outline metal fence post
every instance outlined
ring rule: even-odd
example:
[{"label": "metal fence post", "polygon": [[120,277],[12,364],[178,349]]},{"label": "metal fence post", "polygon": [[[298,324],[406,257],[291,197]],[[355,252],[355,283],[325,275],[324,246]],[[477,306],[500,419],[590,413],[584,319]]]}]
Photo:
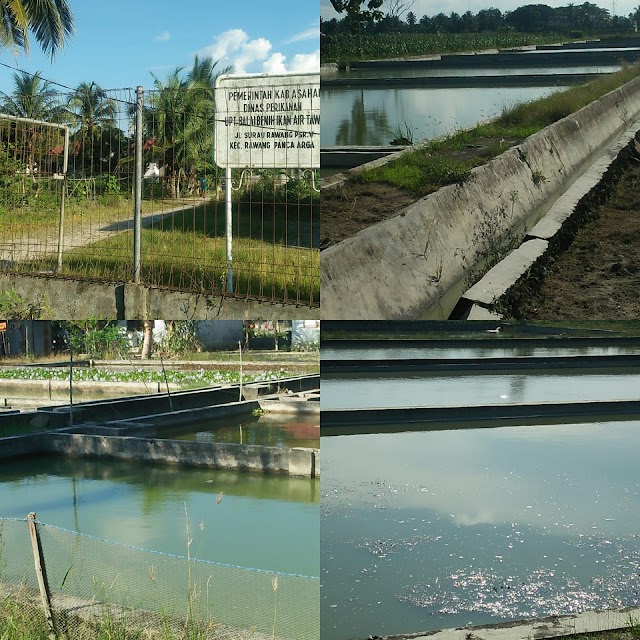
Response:
[{"label": "metal fence post", "polygon": [[44,610],[49,629],[49,636],[50,640],[56,640],[57,636],[57,632],[51,604],[50,592],[46,572],[46,567],[39,534],[36,513],[30,512],[27,519],[30,535],[34,558],[36,573]]},{"label": "metal fence post", "polygon": [[232,210],[232,184],[231,169],[228,165],[225,169],[225,183],[226,227],[226,249],[227,271],[227,293],[233,293],[232,241],[233,237]]},{"label": "metal fence post", "polygon": [[60,221],[59,226],[58,248],[57,261],[57,269],[59,272],[62,268],[62,261],[64,234],[65,203],[66,199],[67,174],[68,170],[68,160],[70,135],[68,126],[65,126],[64,133],[63,162],[62,190],[61,195]]},{"label": "metal fence post", "polygon": [[142,227],[141,220],[142,184],[142,141],[144,94],[143,86],[138,86],[136,90],[136,106],[135,139],[134,204],[134,245],[133,268],[133,280],[135,284],[139,284],[141,277],[141,231]]}]

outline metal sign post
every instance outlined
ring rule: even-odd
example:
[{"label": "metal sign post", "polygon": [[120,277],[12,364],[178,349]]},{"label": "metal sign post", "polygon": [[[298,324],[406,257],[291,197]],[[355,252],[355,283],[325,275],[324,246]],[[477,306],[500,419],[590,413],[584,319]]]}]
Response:
[{"label": "metal sign post", "polygon": [[232,186],[231,169],[261,168],[276,169],[311,169],[320,168],[320,78],[318,73],[304,74],[266,74],[222,75],[217,78],[215,89],[215,125],[214,162],[225,170],[227,293],[233,293],[232,242]]}]

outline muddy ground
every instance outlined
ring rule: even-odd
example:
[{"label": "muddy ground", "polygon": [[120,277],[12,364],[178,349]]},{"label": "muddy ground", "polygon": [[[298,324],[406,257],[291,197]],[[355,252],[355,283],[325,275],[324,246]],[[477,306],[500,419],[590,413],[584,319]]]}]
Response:
[{"label": "muddy ground", "polygon": [[548,265],[543,283],[537,292],[519,307],[517,317],[528,320],[591,319],[595,320],[640,319],[640,164],[636,162],[624,174],[614,190],[609,201],[599,209],[599,217],[579,231],[568,249],[561,254]]},{"label": "muddy ground", "polygon": [[365,184],[349,181],[342,185],[322,191],[321,198],[321,207],[320,242],[321,250],[338,243],[345,239],[378,222],[395,216],[403,209],[419,199],[391,185],[380,183]]}]

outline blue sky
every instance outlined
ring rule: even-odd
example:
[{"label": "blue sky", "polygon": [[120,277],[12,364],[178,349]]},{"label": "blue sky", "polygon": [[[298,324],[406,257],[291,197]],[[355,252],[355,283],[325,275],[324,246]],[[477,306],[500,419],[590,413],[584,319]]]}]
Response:
[{"label": "blue sky", "polygon": [[[496,7],[504,12],[526,4],[546,4],[551,7],[566,6],[572,0],[414,0],[401,0],[401,4],[412,5],[411,9],[419,18],[423,15],[433,15],[443,12],[448,15],[453,11],[461,14],[469,10],[475,13],[484,8]],[[640,4],[640,0],[616,0],[616,15],[626,16],[630,13]],[[320,0],[320,12],[323,19],[330,19],[334,17],[339,17],[333,9],[330,0]],[[588,0],[599,6],[612,12],[613,1]],[[397,0],[386,0],[382,10],[387,10],[389,5]],[[574,0],[574,4],[582,4],[583,0]]]},{"label": "blue sky", "polygon": [[[190,67],[195,54],[212,56],[221,60],[219,67],[234,65],[236,73],[253,72],[316,71],[319,67],[319,33],[318,0],[245,0],[241,2],[225,0],[114,0],[105,3],[98,0],[69,0],[76,22],[76,32],[52,63],[49,57],[42,54],[34,38],[30,37],[31,53],[16,56],[6,49],[0,49],[0,62],[32,73],[39,70],[45,78],[73,88],[83,81],[94,82],[105,89],[141,86],[151,89],[153,81],[151,72],[163,79],[177,66]],[[11,93],[13,70],[0,66],[0,91]]]}]

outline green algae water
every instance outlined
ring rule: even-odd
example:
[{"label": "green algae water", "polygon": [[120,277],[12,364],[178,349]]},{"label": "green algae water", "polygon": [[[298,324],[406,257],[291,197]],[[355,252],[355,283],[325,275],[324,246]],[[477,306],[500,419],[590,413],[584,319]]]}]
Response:
[{"label": "green algae water", "polygon": [[117,542],[186,557],[187,521],[193,539],[190,554],[200,559],[254,568],[315,576],[319,575],[319,480],[160,465],[53,457],[37,457],[2,463],[0,467],[0,516],[21,518],[34,511],[42,522]]}]

